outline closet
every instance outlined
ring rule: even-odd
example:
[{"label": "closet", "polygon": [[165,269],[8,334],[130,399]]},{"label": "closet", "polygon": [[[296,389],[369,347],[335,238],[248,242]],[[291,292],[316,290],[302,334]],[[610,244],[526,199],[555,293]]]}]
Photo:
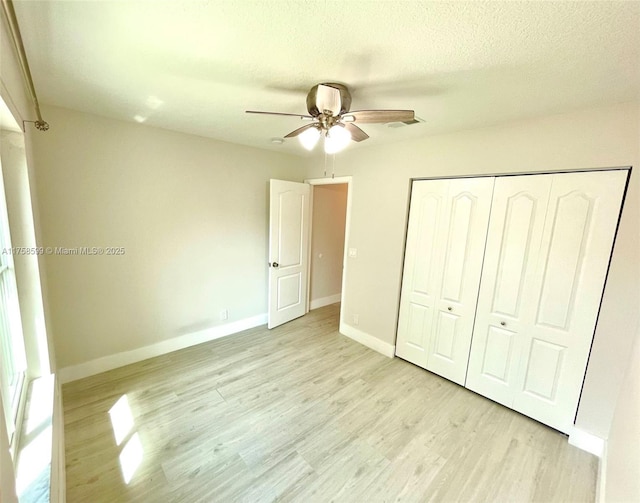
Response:
[{"label": "closet", "polygon": [[598,313],[627,178],[628,170],[601,171],[413,181],[407,236],[396,348],[396,355],[568,434],[573,425]]}]

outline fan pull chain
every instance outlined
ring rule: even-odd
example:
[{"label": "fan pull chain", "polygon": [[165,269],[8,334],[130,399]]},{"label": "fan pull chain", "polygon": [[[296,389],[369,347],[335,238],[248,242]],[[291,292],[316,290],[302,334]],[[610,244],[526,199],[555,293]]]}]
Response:
[{"label": "fan pull chain", "polygon": [[324,175],[323,175],[326,179],[327,175],[327,155],[328,155],[325,151],[324,156]]}]

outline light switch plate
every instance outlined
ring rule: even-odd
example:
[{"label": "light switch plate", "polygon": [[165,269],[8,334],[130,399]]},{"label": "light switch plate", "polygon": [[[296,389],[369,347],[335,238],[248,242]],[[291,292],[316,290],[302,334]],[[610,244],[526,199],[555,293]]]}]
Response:
[{"label": "light switch plate", "polygon": [[357,258],[357,249],[355,248],[349,248],[348,251],[348,256],[351,258]]}]

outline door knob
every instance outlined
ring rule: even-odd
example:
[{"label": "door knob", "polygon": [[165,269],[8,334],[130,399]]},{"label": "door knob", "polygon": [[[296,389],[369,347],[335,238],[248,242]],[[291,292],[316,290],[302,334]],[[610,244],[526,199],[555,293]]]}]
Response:
[{"label": "door knob", "polygon": [[276,262],[274,262],[270,265],[274,268],[278,268],[279,266],[280,265]]}]

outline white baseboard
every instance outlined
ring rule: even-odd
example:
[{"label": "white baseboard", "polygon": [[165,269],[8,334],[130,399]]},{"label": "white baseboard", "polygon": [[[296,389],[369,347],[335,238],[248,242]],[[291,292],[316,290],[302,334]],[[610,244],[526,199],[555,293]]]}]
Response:
[{"label": "white baseboard", "polygon": [[369,334],[355,328],[342,322],[340,324],[340,333],[390,358],[393,358],[395,354],[395,346],[385,342]]},{"label": "white baseboard", "polygon": [[600,458],[602,457],[605,443],[605,440],[597,436],[574,427],[569,436],[568,440],[569,444],[594,455]]},{"label": "white baseboard", "polygon": [[336,303],[341,302],[341,294],[339,293],[334,295],[316,299],[310,301],[310,310],[319,308]]},{"label": "white baseboard", "polygon": [[603,445],[602,454],[599,461],[598,474],[596,489],[596,503],[605,503],[605,496],[607,464],[607,441],[605,440]]},{"label": "white baseboard", "polygon": [[63,368],[58,371],[58,377],[61,383],[66,383],[103,372],[158,356],[206,342],[262,325],[267,323],[267,313],[180,336],[164,341],[132,350],[110,355],[79,364]]}]

